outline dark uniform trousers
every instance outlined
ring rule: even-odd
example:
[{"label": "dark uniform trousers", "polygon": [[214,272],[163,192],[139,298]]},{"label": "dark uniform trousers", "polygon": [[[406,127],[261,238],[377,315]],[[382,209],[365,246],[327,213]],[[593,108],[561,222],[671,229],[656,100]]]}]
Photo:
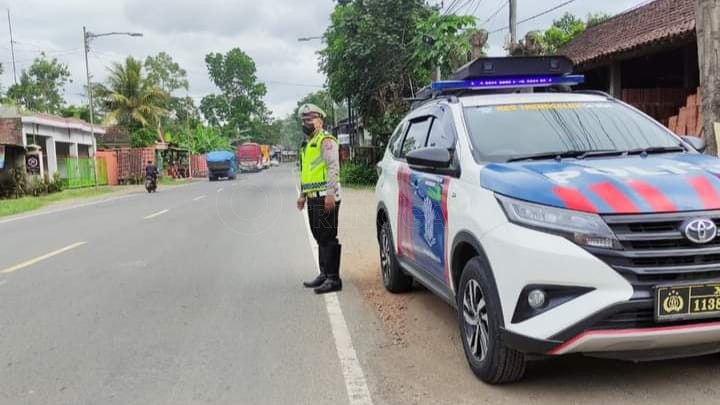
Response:
[{"label": "dark uniform trousers", "polygon": [[331,212],[326,212],[324,206],[325,197],[313,197],[307,199],[308,203],[308,212],[310,227],[314,238],[317,242],[319,247],[318,251],[320,271],[329,278],[339,278],[339,274],[341,249],[337,236],[340,201],[336,202],[335,209]]}]

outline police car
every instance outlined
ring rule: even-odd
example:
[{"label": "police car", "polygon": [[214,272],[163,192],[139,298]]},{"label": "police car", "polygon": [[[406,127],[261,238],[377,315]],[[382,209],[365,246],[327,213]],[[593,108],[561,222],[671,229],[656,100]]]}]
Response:
[{"label": "police car", "polygon": [[704,142],[698,137],[678,137],[647,115],[602,92],[570,90],[584,78],[571,74],[572,62],[562,57],[478,59],[459,70],[454,80],[432,83],[393,133],[378,169],[376,218],[383,284],[392,293],[407,292],[416,280],[456,308],[463,347],[470,369],[487,383],[505,383],[522,379],[527,360],[574,353],[637,361],[683,357],[720,351],[720,211],[720,160],[702,154]]}]

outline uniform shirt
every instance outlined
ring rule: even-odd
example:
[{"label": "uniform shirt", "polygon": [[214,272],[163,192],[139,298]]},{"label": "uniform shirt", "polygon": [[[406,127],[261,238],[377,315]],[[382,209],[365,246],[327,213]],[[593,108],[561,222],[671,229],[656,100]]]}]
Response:
[{"label": "uniform shirt", "polygon": [[340,173],[339,148],[337,142],[330,139],[326,139],[321,144],[322,148],[321,153],[327,167],[327,193],[335,196],[336,201],[341,201],[341,188],[339,179]]}]

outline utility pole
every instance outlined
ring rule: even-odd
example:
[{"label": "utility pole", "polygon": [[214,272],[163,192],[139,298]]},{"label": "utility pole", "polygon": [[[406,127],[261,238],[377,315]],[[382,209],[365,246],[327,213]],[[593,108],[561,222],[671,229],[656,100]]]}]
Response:
[{"label": "utility pole", "polygon": [[513,46],[517,44],[517,0],[509,0],[509,16],[510,38],[510,49],[513,49]]},{"label": "utility pole", "polygon": [[10,42],[12,61],[13,67],[14,83],[17,84],[16,64],[15,60],[14,47],[14,42],[13,38],[12,27],[9,8],[7,9],[8,21],[10,38]]},{"label": "utility pole", "polygon": [[704,136],[707,143],[707,152],[716,157],[718,153],[718,136],[720,136],[720,55],[720,17],[720,2],[716,0],[696,0],[696,27],[700,82],[700,89],[702,101],[702,111]]},{"label": "utility pole", "polygon": [[89,44],[90,38],[84,25],[83,28],[83,38],[86,73],[86,81],[89,104],[89,111],[91,135],[93,145],[94,171],[93,169],[95,188],[98,189],[97,164],[97,156],[96,158],[97,150],[94,129],[94,115],[93,92],[90,79],[89,65],[88,60]]}]

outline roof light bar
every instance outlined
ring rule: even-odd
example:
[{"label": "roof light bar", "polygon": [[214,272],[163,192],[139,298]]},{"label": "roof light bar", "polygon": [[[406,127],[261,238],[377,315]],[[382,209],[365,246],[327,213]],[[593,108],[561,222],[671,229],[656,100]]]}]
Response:
[{"label": "roof light bar", "polygon": [[466,89],[470,90],[477,89],[525,88],[530,87],[547,87],[559,85],[565,85],[570,86],[580,84],[584,82],[584,75],[563,75],[557,76],[543,75],[541,76],[529,76],[499,77],[482,79],[437,81],[432,83],[430,87],[434,90]]}]

